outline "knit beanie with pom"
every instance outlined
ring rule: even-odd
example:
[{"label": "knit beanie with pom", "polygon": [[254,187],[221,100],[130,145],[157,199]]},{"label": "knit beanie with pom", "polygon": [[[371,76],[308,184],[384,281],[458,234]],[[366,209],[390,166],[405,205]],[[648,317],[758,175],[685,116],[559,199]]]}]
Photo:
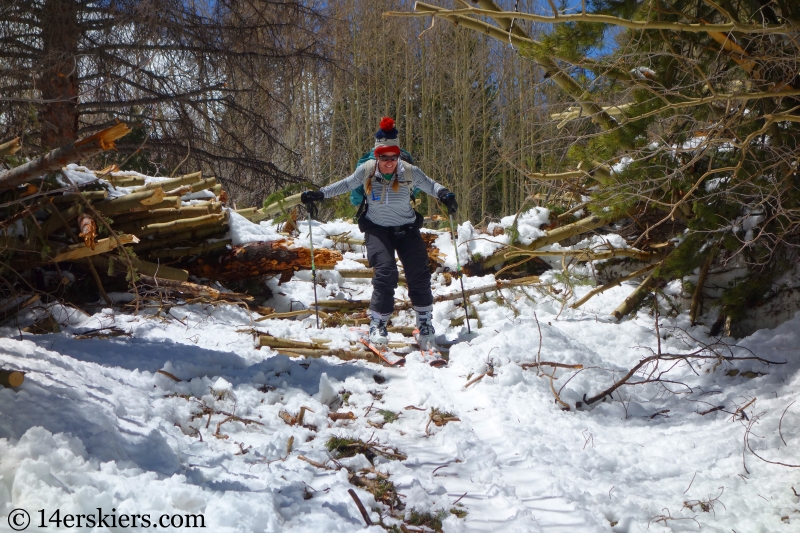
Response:
[{"label": "knit beanie with pom", "polygon": [[380,127],[375,136],[375,144],[373,152],[376,158],[380,155],[400,155],[399,132],[395,127],[395,121],[389,117],[383,117],[380,123]]}]

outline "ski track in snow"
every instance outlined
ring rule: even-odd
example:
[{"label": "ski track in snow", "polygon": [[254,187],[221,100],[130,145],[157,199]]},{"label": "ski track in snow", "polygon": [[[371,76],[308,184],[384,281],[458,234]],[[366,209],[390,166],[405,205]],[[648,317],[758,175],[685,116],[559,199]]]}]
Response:
[{"label": "ski track in snow", "polygon": [[[405,368],[390,368],[362,361],[291,358],[254,346],[249,314],[237,307],[178,306],[159,318],[104,310],[90,317],[53,307],[63,333],[21,336],[17,327],[0,328],[0,368],[26,370],[26,382],[16,391],[0,388],[0,531],[7,531],[6,515],[14,508],[78,514],[114,508],[121,514],[202,513],[212,531],[383,531],[378,525],[368,529],[350,496],[346,470],[319,470],[298,456],[335,467],[324,444],[331,435],[372,440],[408,455],[405,462],[376,458],[375,468],[390,475],[407,509],[450,511],[456,499],[468,515],[463,519],[447,514],[444,532],[628,533],[686,531],[793,532],[800,522],[800,469],[768,464],[747,453],[742,457],[745,420],[734,420],[729,413],[756,397],[748,417],[764,414],[753,429],[751,444],[764,458],[791,464],[800,463],[800,403],[783,412],[798,396],[800,315],[772,331],[763,330],[737,343],[762,357],[790,363],[780,366],[737,361],[735,369],[765,374],[754,379],[728,376],[729,363],[674,368],[670,385],[649,384],[618,389],[612,400],[576,410],[575,402],[599,391],[657,346],[652,318],[645,313],[617,324],[604,318],[631,290],[620,286],[590,300],[581,311],[561,311],[559,303],[519,289],[503,291],[504,305],[493,296],[472,298],[483,325],[470,336],[449,321],[463,312],[451,302],[436,303],[433,315],[438,332],[459,343],[451,347],[449,367],[434,369],[411,356]],[[313,317],[298,321],[273,320],[257,323],[259,331],[293,339],[329,338],[333,349],[351,345],[356,335],[346,327],[315,330]],[[682,328],[701,342],[709,342],[702,327],[690,328],[685,315],[660,319],[663,351],[684,354],[698,344],[674,328]],[[535,360],[540,349],[542,360],[584,364],[583,372],[559,371],[553,384],[573,409],[564,413],[554,401],[549,380],[519,366]],[[321,273],[320,298],[334,297],[343,291],[368,298],[370,287],[363,279],[346,282],[334,271]],[[275,289],[275,305],[312,299],[307,273]],[[131,333],[130,337],[78,340],[74,334],[111,325]],[[425,428],[431,407],[454,413],[461,421]],[[278,415],[283,410],[293,415],[306,406],[305,427],[286,425]],[[359,456],[338,461],[354,470],[370,466],[366,458]],[[399,418],[379,428],[367,424],[384,421],[379,408],[399,413]],[[357,420],[330,422],[329,411],[353,412]],[[486,370],[491,359],[495,373],[464,389],[469,379]],[[371,493],[355,489],[368,509],[377,507]],[[465,280],[470,288],[492,282],[490,278]],[[225,421],[228,412],[256,423]],[[41,316],[42,308],[30,310],[23,323]],[[160,368],[177,376],[181,383],[155,372]],[[288,438],[294,437],[293,451],[286,456]],[[402,312],[396,321],[408,323],[411,317]],[[344,390],[350,393],[346,404],[339,406]],[[721,404],[726,410],[700,414]]]}]

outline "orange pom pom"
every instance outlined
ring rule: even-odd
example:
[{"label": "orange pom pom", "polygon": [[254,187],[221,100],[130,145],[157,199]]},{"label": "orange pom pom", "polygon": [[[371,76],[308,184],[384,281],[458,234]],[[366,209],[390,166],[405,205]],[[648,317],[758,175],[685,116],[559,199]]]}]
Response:
[{"label": "orange pom pom", "polygon": [[380,122],[380,127],[383,131],[388,132],[395,128],[395,121],[390,117],[383,117],[381,121]]}]

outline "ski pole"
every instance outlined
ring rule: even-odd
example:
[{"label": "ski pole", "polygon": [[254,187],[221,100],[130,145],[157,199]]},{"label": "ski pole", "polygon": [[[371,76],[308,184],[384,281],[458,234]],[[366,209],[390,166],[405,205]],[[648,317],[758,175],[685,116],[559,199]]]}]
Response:
[{"label": "ski pole", "polygon": [[454,224],[452,213],[449,213],[451,232],[455,252],[457,267],[457,272],[458,272],[461,285],[462,297],[464,304],[466,325],[467,323],[468,333],[472,334],[469,322],[468,305],[468,301],[465,292],[463,281],[463,274],[459,259]]},{"label": "ski pole", "polygon": [[319,329],[319,315],[316,285],[316,274],[314,252],[312,228],[312,218],[311,209],[307,208],[308,216],[309,234],[310,248],[311,262],[312,280],[314,292],[314,297],[317,329]]}]

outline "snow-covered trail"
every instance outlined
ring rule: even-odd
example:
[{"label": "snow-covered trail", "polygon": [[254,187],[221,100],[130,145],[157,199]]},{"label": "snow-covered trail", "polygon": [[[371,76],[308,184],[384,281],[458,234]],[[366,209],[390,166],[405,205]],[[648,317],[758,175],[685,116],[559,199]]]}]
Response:
[{"label": "snow-covered trail", "polygon": [[[203,513],[210,527],[220,531],[351,531],[363,529],[363,521],[346,490],[352,487],[342,471],[319,469],[297,458],[302,455],[322,464],[329,460],[325,442],[330,436],[348,436],[387,444],[409,456],[405,461],[376,461],[377,468],[389,474],[408,508],[449,510],[458,502],[466,518],[446,517],[444,531],[616,532],[672,531],[676,524],[700,522],[711,531],[789,531],[800,506],[790,487],[800,487],[798,472],[747,457],[748,473],[742,471],[742,424],[723,412],[698,415],[712,405],[742,406],[754,395],[765,415],[762,453],[777,461],[796,462],[790,447],[800,441],[800,414],[787,411],[780,434],[790,446],[783,446],[775,430],[783,409],[797,397],[799,363],[771,368],[757,381],[714,373],[680,376],[699,391],[685,399],[651,389],[623,391],[621,401],[602,403],[588,410],[564,412],[554,403],[548,380],[518,365],[536,358],[540,339],[535,320],[526,312],[478,332],[471,341],[453,345],[450,366],[438,370],[411,359],[405,368],[387,368],[361,361],[295,360],[253,348],[253,338],[245,331],[250,318],[238,307],[210,309],[182,307],[179,320],[156,321],[123,314],[101,313],[90,318],[73,317],[63,333],[0,340],[0,367],[27,370],[26,383],[18,391],[0,390],[0,517],[17,507],[75,512],[110,506],[126,512]],[[556,318],[544,305],[536,309],[542,333],[542,359],[624,369],[641,356],[635,345],[653,341],[645,319],[610,325],[585,314]],[[768,358],[785,359],[796,350],[800,316],[775,331],[762,331],[740,342]],[[344,344],[352,334],[346,327],[315,332],[308,321],[268,321],[262,329],[301,339],[323,335]],[[587,371],[574,378],[561,394],[571,403],[607,384],[608,376]],[[114,325],[131,332],[132,337],[78,340],[71,333],[96,327]],[[461,421],[426,428],[431,407],[454,413]],[[278,416],[281,410],[296,414],[304,405],[308,427],[287,426]],[[339,411],[353,411],[356,420],[331,422],[326,414],[348,394]],[[712,514],[685,507],[685,502],[709,501],[723,492]],[[490,357],[496,372],[465,389],[469,376],[485,371]],[[379,408],[400,414],[398,419],[379,428],[369,424],[382,421]],[[340,461],[353,470],[371,465],[361,456]],[[226,412],[262,425],[227,421],[213,437]],[[678,349],[682,341],[674,337],[662,341],[666,349]],[[357,490],[367,507],[376,505],[370,493]],[[653,520],[666,514],[684,521],[667,521],[670,527]],[[164,368],[184,381],[178,382],[154,372]],[[288,437],[295,437],[293,451],[286,457]],[[490,315],[491,302],[480,313]]]},{"label": "snow-covered trail", "polygon": [[[17,327],[0,327],[0,368],[27,371],[25,384],[17,390],[0,388],[0,531],[7,531],[7,514],[16,508],[86,515],[99,508],[132,514],[201,514],[213,532],[383,531],[379,525],[368,529],[351,496],[347,470],[386,474],[395,486],[408,518],[411,511],[441,513],[443,532],[656,533],[679,531],[794,533],[800,520],[800,470],[762,461],[743,449],[743,437],[750,426],[752,448],[769,461],[800,465],[800,316],[773,330],[763,330],[741,340],[724,339],[726,354],[757,355],[783,365],[716,359],[666,367],[668,381],[621,387],[609,400],[576,409],[577,403],[605,388],[654,349],[681,355],[713,341],[704,327],[691,327],[685,314],[659,318],[659,330],[646,311],[617,323],[606,317],[632,290],[622,285],[595,297],[578,311],[566,309],[546,290],[506,289],[472,297],[471,306],[478,315],[471,337],[451,321],[464,315],[450,300],[434,305],[434,321],[439,334],[452,342],[449,366],[437,370],[410,358],[405,368],[389,368],[365,361],[293,358],[255,347],[253,331],[296,340],[327,339],[334,350],[354,344],[357,336],[346,326],[316,330],[314,319],[253,321],[247,312],[235,306],[176,305],[167,312],[104,310],[88,316],[54,304],[49,307],[63,332],[45,335],[21,334]],[[404,461],[375,457],[373,466],[363,454],[334,461],[325,444],[334,436],[381,444],[408,457]],[[335,271],[320,272],[319,298],[370,298],[369,280],[345,280]],[[269,282],[275,298],[269,304],[283,311],[296,302],[314,301],[308,272],[300,272],[288,283]],[[583,371],[558,369],[553,385],[572,409],[565,413],[554,400],[549,379],[521,366],[537,359],[584,366]],[[376,523],[383,516],[387,528],[398,524],[366,489],[354,488]],[[113,326],[129,336],[81,339],[81,333]],[[440,427],[428,423],[432,408],[460,418]],[[436,294],[461,290],[438,273],[433,280]],[[313,228],[332,235],[357,229],[339,222]],[[493,286],[494,277],[466,278],[467,288]],[[44,308],[30,308],[21,327],[43,317]],[[466,388],[465,384],[492,364],[495,373]],[[304,426],[285,423],[306,406]],[[471,241],[472,252],[485,254],[486,239]],[[249,225],[256,240],[275,229]],[[413,317],[403,311],[394,317],[398,325],[409,325]],[[453,249],[447,233],[441,233],[440,251]],[[333,421],[328,414],[353,412],[353,419]],[[351,252],[343,266],[358,267]],[[579,285],[577,298],[590,288]]]},{"label": "snow-covered trail", "polygon": [[569,502],[548,490],[553,480],[540,469],[526,465],[508,429],[510,421],[502,405],[493,404],[486,395],[472,393],[462,386],[468,381],[453,368],[433,369],[423,364],[412,364],[408,366],[406,375],[394,379],[390,394],[384,395],[384,401],[398,404],[416,398],[419,404],[434,404],[459,416],[461,422],[448,424],[446,433],[408,444],[419,454],[430,455],[429,463],[441,469],[437,475],[454,501],[460,498],[471,512],[466,521],[469,530],[477,532],[507,531],[556,533],[602,531]]}]

